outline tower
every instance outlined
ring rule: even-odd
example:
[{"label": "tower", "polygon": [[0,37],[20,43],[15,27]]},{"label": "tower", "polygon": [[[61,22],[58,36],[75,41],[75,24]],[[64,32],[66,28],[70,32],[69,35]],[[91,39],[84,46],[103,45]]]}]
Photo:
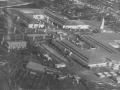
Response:
[{"label": "tower", "polygon": [[101,33],[103,33],[107,31],[105,30],[104,29],[105,25],[104,27],[105,21],[104,17],[103,16],[102,21],[100,27]]},{"label": "tower", "polygon": [[103,16],[100,28],[102,31],[104,28],[105,21]]}]

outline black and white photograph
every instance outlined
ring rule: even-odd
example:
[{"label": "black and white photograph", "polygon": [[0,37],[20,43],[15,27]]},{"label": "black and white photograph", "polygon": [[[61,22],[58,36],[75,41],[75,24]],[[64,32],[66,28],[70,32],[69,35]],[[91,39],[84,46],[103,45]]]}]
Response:
[{"label": "black and white photograph", "polygon": [[0,0],[0,90],[120,90],[120,0]]}]

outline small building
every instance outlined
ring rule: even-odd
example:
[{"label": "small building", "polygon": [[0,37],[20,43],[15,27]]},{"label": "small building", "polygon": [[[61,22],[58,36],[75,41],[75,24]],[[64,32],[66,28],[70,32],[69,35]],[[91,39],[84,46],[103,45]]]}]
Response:
[{"label": "small building", "polygon": [[40,64],[33,62],[29,62],[26,67],[26,68],[36,71],[43,72],[44,74],[46,66],[44,66]]},{"label": "small building", "polygon": [[120,48],[120,44],[117,43],[113,41],[114,42],[109,42],[109,46],[110,45],[115,48]]},{"label": "small building", "polygon": [[40,23],[39,21],[35,23],[30,23],[28,26],[28,28],[33,29],[37,29],[44,28],[44,23]]},{"label": "small building", "polygon": [[101,78],[105,78],[106,76],[102,73],[98,72],[100,73],[96,73],[94,74]]},{"label": "small building", "polygon": [[5,41],[3,45],[5,45],[5,46],[8,50],[12,50],[17,49],[17,50],[21,49],[25,49],[27,45],[27,42],[23,41],[6,41],[6,43]]},{"label": "small building", "polygon": [[67,20],[65,24],[64,23],[63,28],[68,29],[89,29],[89,25],[84,22],[85,21],[79,20]]},{"label": "small building", "polygon": [[99,72],[94,74],[101,78],[108,77],[118,77],[119,76],[116,72],[112,71],[106,71],[102,72]]},{"label": "small building", "polygon": [[97,67],[106,67],[106,62],[102,63],[98,63],[100,62],[93,64],[88,64],[91,68],[99,66]]},{"label": "small building", "polygon": [[3,36],[3,40],[1,41],[19,41],[24,39],[24,36],[20,34],[7,34]]},{"label": "small building", "polygon": [[55,64],[55,67],[58,68],[62,68],[66,67],[66,64],[65,63],[61,63],[59,64]]},{"label": "small building", "polygon": [[47,39],[51,39],[52,38],[51,35],[45,34],[27,34],[27,36],[29,39],[33,39],[39,41],[41,41]]},{"label": "small building", "polygon": [[49,61],[52,61],[52,58],[47,54],[42,55]]},{"label": "small building", "polygon": [[52,68],[42,65],[41,64],[36,62],[31,61],[27,64],[26,68],[27,68],[34,71],[39,72],[45,73],[46,72],[48,74],[60,73],[61,72],[57,70],[53,68]]},{"label": "small building", "polygon": [[63,80],[68,77],[66,76],[68,75],[64,75],[60,74],[58,78],[59,80]]},{"label": "small building", "polygon": [[103,72],[105,76],[106,75],[108,77],[112,76],[112,74],[108,72]]},{"label": "small building", "polygon": [[39,34],[45,34],[44,30],[45,31],[44,29],[37,29],[27,28],[29,29],[25,29],[24,32],[24,33],[29,34],[36,34],[34,33]]}]

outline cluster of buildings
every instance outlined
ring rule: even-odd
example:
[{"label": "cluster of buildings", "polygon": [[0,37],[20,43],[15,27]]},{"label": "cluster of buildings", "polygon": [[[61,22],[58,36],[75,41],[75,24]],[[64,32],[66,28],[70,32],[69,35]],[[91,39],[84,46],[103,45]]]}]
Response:
[{"label": "cluster of buildings", "polygon": [[[16,33],[12,34],[8,34],[5,38],[4,36],[1,42],[3,46],[7,47],[8,50],[17,49],[17,50],[22,48],[23,49],[28,48],[30,47],[26,47],[32,42],[34,47],[38,47],[38,48],[40,52],[40,56],[44,58],[45,63],[52,63],[49,68],[46,66],[37,63],[31,62],[30,61],[26,67],[33,70],[42,72],[46,72],[46,70],[57,73],[58,73],[59,69],[61,73],[67,73],[77,74],[77,76],[80,76],[85,74],[89,79],[94,80],[100,81],[106,83],[106,79],[102,79],[105,78],[112,80],[111,77],[113,78],[114,77],[113,81],[117,80],[116,83],[120,83],[119,75],[120,75],[119,71],[120,67],[119,55],[120,51],[120,37],[119,33],[115,33],[111,30],[106,28],[104,24],[105,22],[104,18],[103,17],[101,24],[99,21],[99,25],[95,25],[97,21],[81,20],[70,20],[61,15],[59,15],[48,10],[44,9],[35,9],[9,8],[5,8],[4,11],[7,15],[9,15],[14,23],[16,23],[16,26],[21,24],[21,27],[24,26],[20,31],[25,34],[19,37],[22,39],[18,40],[19,35],[15,37]],[[81,35],[81,34],[82,29],[83,31],[88,30],[93,34],[91,35],[87,35],[85,34]],[[101,33],[94,34],[92,31],[93,28],[97,28],[100,32]],[[72,33],[77,30],[78,30],[79,34]],[[47,26],[51,26],[55,27],[54,29],[50,28]],[[67,72],[67,70],[72,70],[69,72]],[[74,67],[73,69],[71,68]]]}]

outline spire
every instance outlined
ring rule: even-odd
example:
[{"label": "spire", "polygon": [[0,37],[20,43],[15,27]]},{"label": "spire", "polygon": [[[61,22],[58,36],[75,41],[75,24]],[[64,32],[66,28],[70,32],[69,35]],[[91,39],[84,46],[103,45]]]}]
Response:
[{"label": "spire", "polygon": [[14,34],[16,30],[16,27],[14,27]]},{"label": "spire", "polygon": [[63,38],[61,34],[60,36],[60,40],[63,40]]},{"label": "spire", "polygon": [[2,45],[4,41],[4,36],[1,42],[1,46]]},{"label": "spire", "polygon": [[103,16],[100,28],[102,31],[104,28],[105,20]]}]

